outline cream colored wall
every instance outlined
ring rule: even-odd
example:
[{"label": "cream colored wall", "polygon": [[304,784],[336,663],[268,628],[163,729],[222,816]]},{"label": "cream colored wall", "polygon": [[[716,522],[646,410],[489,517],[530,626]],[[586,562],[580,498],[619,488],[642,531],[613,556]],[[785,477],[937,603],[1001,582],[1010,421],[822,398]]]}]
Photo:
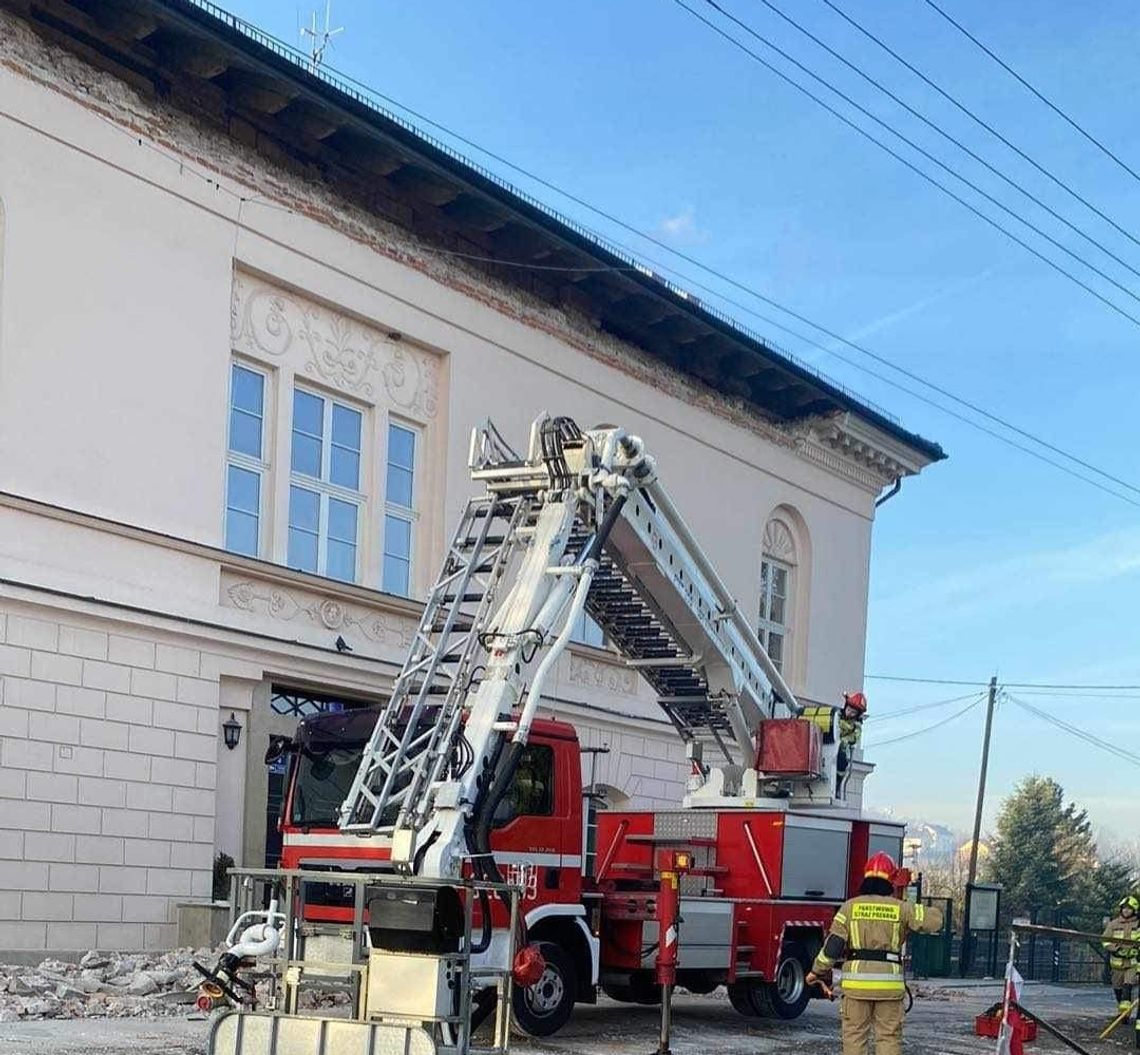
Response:
[{"label": "cream colored wall", "polygon": [[[874,481],[866,472],[819,458],[625,348],[451,263],[433,262],[387,229],[364,230],[355,211],[273,207],[281,193],[321,195],[263,167],[258,194],[224,176],[217,191],[195,173],[203,158],[252,178],[251,157],[134,97],[121,85],[43,49],[16,20],[0,14],[0,47],[55,83],[51,89],[0,63],[0,200],[3,222],[0,250],[0,490],[76,510],[76,516],[0,497],[0,579],[0,623],[9,635],[1,650],[0,948],[140,947],[169,940],[175,900],[209,893],[209,860],[217,847],[250,864],[267,719],[257,713],[273,680],[377,696],[389,687],[416,621],[416,605],[216,552],[221,542],[229,366],[235,351],[269,369],[286,390],[294,376],[359,401],[371,414],[410,413],[428,432],[416,588],[427,587],[447,531],[467,496],[466,441],[469,428],[488,414],[519,447],[539,410],[572,415],[585,425],[613,421],[641,434],[659,461],[662,478],[746,611],[756,611],[763,526],[779,506],[795,510],[809,536],[791,680],[808,698],[830,700],[861,681]],[[596,777],[650,806],[676,803],[684,773],[680,747],[636,676],[602,653],[577,647],[560,664],[549,696],[550,712],[575,720],[587,745],[609,744]],[[319,318],[325,336],[341,325],[358,335],[347,351],[374,350],[359,374],[319,370],[315,347],[294,334],[288,349],[250,341],[241,321],[252,288],[291,303],[292,320]],[[185,165],[115,124],[129,112],[133,123],[153,121],[194,146]],[[391,370],[397,350],[430,367],[429,394],[412,408]],[[265,557],[283,555],[284,494],[277,492]],[[232,709],[247,729],[239,752],[226,752],[218,730]],[[138,660],[108,674],[112,640],[137,639]],[[118,833],[128,794],[155,802]],[[67,809],[81,810],[100,849],[81,843]],[[275,459],[287,454],[288,422],[275,421]],[[132,785],[116,772],[120,754],[137,767]],[[194,672],[165,670],[159,655],[194,664]],[[73,690],[86,690],[89,712],[71,713]],[[339,633],[357,650],[343,657],[330,648]],[[193,792],[192,809],[174,806],[179,786]],[[183,678],[201,690],[192,702],[178,695]],[[45,779],[66,796],[54,804],[44,795]],[[380,479],[380,451],[373,448],[371,478]],[[66,769],[79,752],[90,773]],[[146,530],[99,523],[90,514]]]}]

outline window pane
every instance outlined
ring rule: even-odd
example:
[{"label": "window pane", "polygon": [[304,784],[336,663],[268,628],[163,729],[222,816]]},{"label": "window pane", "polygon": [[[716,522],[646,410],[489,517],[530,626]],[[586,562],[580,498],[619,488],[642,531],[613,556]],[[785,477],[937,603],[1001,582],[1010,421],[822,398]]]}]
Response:
[{"label": "window pane", "polygon": [[300,390],[294,390],[294,408],[293,429],[317,437],[322,437],[323,431],[324,399]]},{"label": "window pane", "polygon": [[767,649],[769,656],[778,669],[782,666],[784,636],[782,634],[771,632],[768,634]]},{"label": "window pane", "polygon": [[328,532],[329,538],[350,544],[355,546],[357,535],[357,508],[354,504],[330,498],[329,503],[329,523]]},{"label": "window pane", "polygon": [[262,418],[239,409],[233,408],[230,415],[229,447],[231,451],[246,454],[255,458],[260,458],[262,453]]},{"label": "window pane", "polygon": [[403,560],[409,560],[411,555],[411,522],[388,514],[385,518],[385,536],[384,551],[386,555],[397,557]]},{"label": "window pane", "polygon": [[327,568],[326,573],[329,577],[349,582],[356,581],[356,545],[335,540],[330,537],[327,543]]},{"label": "window pane", "polygon": [[781,598],[787,597],[787,580],[788,574],[786,569],[778,567],[773,567],[772,586],[772,594]]},{"label": "window pane", "polygon": [[390,425],[388,437],[388,464],[399,466],[410,471],[414,470],[415,432],[397,425]]},{"label": "window pane", "polygon": [[288,551],[287,562],[289,567],[311,572],[317,572],[318,544],[318,539],[316,535],[290,527],[288,534]]},{"label": "window pane", "polygon": [[258,473],[230,464],[227,468],[227,490],[226,503],[228,508],[244,512],[257,517],[260,508],[259,503],[260,478]]},{"label": "window pane", "polygon": [[319,532],[320,499],[318,493],[302,488],[294,486],[290,488],[290,499],[289,522],[291,528],[296,528],[315,535]]},{"label": "window pane", "polygon": [[231,405],[258,417],[263,416],[263,397],[264,379],[261,374],[234,364],[232,369],[231,390]]},{"label": "window pane", "polygon": [[384,560],[382,588],[384,592],[400,596],[408,596],[409,592],[410,568],[410,562],[390,555],[385,555]]},{"label": "window pane", "polygon": [[235,509],[227,509],[225,524],[225,548],[231,552],[256,557],[258,553],[258,517]]},{"label": "window pane", "polygon": [[386,500],[391,503],[411,508],[413,499],[413,475],[409,470],[389,464],[387,478]]},{"label": "window pane", "polygon": [[358,452],[334,444],[331,449],[330,456],[330,480],[337,485],[359,491],[359,475],[360,457]]},{"label": "window pane", "polygon": [[605,647],[605,635],[598,623],[583,611],[575,623],[571,639],[578,643],[599,648]]},{"label": "window pane", "polygon": [[320,440],[294,431],[292,447],[292,470],[319,480],[321,474],[321,451],[322,445]]},{"label": "window pane", "polygon": [[332,422],[332,443],[359,452],[361,445],[361,424],[362,416],[359,411],[334,403]]},{"label": "window pane", "polygon": [[772,623],[784,625],[786,621],[785,616],[785,598],[781,596],[772,596],[771,608],[769,618]]}]

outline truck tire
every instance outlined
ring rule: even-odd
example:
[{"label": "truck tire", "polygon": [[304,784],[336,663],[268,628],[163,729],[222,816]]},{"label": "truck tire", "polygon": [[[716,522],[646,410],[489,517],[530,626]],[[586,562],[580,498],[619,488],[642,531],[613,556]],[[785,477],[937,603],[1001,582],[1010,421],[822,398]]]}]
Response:
[{"label": "truck tire", "polygon": [[530,1036],[545,1037],[554,1034],[566,1023],[572,1013],[578,988],[578,980],[573,958],[558,945],[551,942],[539,942],[538,947],[545,961],[545,969],[538,982],[527,988],[515,986],[512,993],[513,1017],[518,1027]]},{"label": "truck tire", "polygon": [[727,992],[730,1004],[737,1012],[746,1017],[753,1018],[767,1017],[769,1013],[766,1002],[762,1003],[759,998],[760,992],[766,988],[765,983],[753,978],[747,978],[727,985]]},{"label": "truck tire", "polygon": [[785,1020],[797,1019],[806,1008],[811,997],[811,992],[805,981],[806,975],[810,969],[810,959],[806,948],[798,942],[789,942],[783,947],[774,982],[757,986],[753,997],[762,1017],[773,1017]]}]

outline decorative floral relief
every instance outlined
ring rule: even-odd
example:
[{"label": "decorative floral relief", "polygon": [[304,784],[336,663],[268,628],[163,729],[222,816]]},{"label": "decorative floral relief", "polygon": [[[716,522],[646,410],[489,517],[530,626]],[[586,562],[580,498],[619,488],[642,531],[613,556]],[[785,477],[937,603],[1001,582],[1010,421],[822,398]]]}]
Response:
[{"label": "decorative floral relief", "polygon": [[594,661],[572,653],[570,657],[569,676],[570,683],[588,688],[601,690],[624,695],[635,695],[637,686],[637,676],[634,671]]},{"label": "decorative floral relief", "polygon": [[358,632],[378,644],[406,649],[411,645],[416,627],[412,621],[388,614],[346,605],[332,598],[322,598],[303,594],[295,595],[283,589],[250,581],[237,581],[225,588],[223,603],[243,611],[265,614],[280,621],[302,620],[335,632]]},{"label": "decorative floral relief", "polygon": [[341,390],[372,402],[382,392],[394,407],[421,419],[433,419],[438,412],[439,367],[438,357],[394,340],[377,328],[300,296],[246,275],[235,277],[231,306],[231,325],[233,348],[256,357],[279,358],[291,353],[299,358],[298,366],[305,372]]},{"label": "decorative floral relief", "polygon": [[309,355],[304,370],[340,388],[370,398],[374,393],[374,384],[368,379],[375,374],[378,359],[377,348],[381,338],[366,328],[355,326],[343,316],[330,316],[322,333],[321,320],[313,311],[304,311],[300,337],[308,346]]}]

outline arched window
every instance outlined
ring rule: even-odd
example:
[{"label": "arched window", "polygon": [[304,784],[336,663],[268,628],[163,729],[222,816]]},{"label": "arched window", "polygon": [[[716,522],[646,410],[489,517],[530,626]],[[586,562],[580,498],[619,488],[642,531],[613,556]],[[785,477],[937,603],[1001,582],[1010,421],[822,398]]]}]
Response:
[{"label": "arched window", "polygon": [[775,515],[766,524],[763,539],[758,628],[758,635],[773,662],[782,673],[786,673],[791,655],[791,640],[795,629],[797,574],[797,548],[795,536],[787,521]]}]

